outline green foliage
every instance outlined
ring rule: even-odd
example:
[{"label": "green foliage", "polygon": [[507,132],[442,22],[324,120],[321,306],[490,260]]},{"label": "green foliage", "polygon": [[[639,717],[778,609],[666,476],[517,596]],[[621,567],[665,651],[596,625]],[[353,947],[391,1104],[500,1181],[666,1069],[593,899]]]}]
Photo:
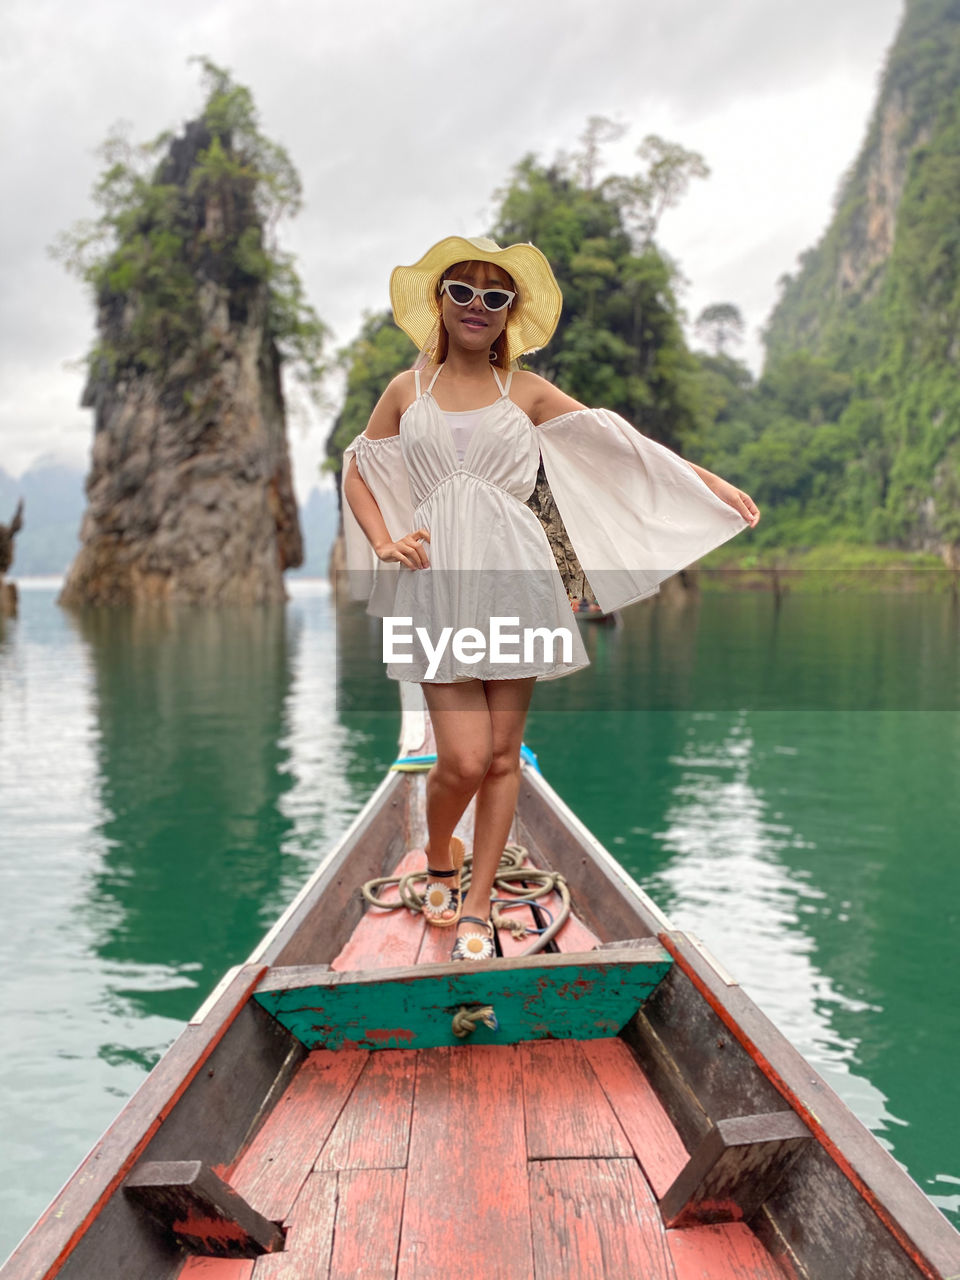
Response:
[{"label": "green foliage", "polygon": [[757,392],[764,422],[759,437],[743,446],[733,464],[765,514],[755,537],[793,546],[851,528],[855,538],[905,547],[960,542],[956,461],[960,444],[960,393],[955,370],[960,348],[960,54],[960,0],[912,0],[889,55],[878,101],[863,149],[841,184],[833,220],[818,245],[801,257],[798,273],[783,280],[783,293],[766,330],[767,363]]},{"label": "green foliage", "polygon": [[207,58],[199,58],[207,96],[202,112],[179,139],[166,131],[148,143],[131,144],[124,125],[115,126],[99,151],[105,165],[92,191],[100,217],[80,222],[59,236],[49,251],[91,287],[100,315],[100,339],[87,357],[91,369],[112,379],[148,371],[164,374],[186,353],[196,354],[202,345],[205,317],[204,291],[214,287],[227,296],[231,320],[243,320],[252,309],[265,309],[266,334],[314,392],[324,369],[322,350],[327,331],[306,298],[291,256],[280,251],[274,238],[277,221],[300,210],[301,182],[285,150],[261,134],[252,94]]},{"label": "green foliage", "polygon": [[417,353],[413,343],[393,323],[391,313],[385,312],[365,317],[360,334],[351,344],[338,353],[338,362],[346,375],[345,399],[327,444],[327,458],[323,470],[341,471],[343,451],[357,435],[363,431],[379,398],[392,378],[412,364]]},{"label": "green foliage", "polygon": [[681,450],[699,441],[705,426],[699,396],[698,364],[686,349],[676,291],[677,269],[654,245],[652,236],[664,211],[678,201],[692,177],[707,173],[702,157],[651,135],[638,149],[646,169],[635,175],[610,175],[598,181],[601,142],[621,136],[624,127],[594,116],[581,139],[581,149],[546,166],[530,155],[515,167],[509,184],[498,193],[500,207],[492,235],[503,244],[529,240],[542,249],[552,265],[565,299],[559,326],[548,348],[527,358],[527,365],[579,400],[618,411],[641,430]]}]

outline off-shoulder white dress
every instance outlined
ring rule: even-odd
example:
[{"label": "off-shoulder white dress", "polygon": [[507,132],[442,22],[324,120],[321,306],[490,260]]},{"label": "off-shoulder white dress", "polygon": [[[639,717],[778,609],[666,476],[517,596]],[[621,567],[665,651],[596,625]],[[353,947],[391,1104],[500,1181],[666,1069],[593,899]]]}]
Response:
[{"label": "off-shoulder white dress", "polygon": [[[601,607],[608,612],[655,594],[660,583],[748,526],[741,516],[712,492],[686,462],[608,410],[574,410],[537,427],[509,395],[511,373],[504,386],[491,366],[499,396],[474,427],[462,461],[458,459],[452,431],[431,393],[440,369],[424,392],[416,373],[417,397],[401,417],[399,435],[374,441],[360,434],[344,453],[344,470],[351,456],[382,512],[390,537],[395,540],[423,526],[430,532],[427,570],[379,562],[346,501],[343,506],[347,566],[353,597],[367,600],[370,614],[410,619],[409,661],[389,663],[386,674],[395,679],[422,682],[428,677],[428,652],[416,641],[416,627],[424,628],[433,650],[443,628],[475,628],[488,637],[491,617],[506,619],[495,661],[489,643],[457,658],[450,643],[431,678],[435,682],[522,677],[557,678],[590,664],[546,535],[526,501],[534,490],[541,454],[551,491],[573,547]],[[557,635],[551,648],[537,635],[526,652],[520,637],[538,630],[570,633],[566,652]]]}]

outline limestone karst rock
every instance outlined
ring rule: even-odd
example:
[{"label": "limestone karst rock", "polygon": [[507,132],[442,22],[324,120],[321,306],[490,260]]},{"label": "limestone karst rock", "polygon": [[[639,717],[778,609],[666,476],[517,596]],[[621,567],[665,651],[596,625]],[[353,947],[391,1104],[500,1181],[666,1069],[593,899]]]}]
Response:
[{"label": "limestone karst rock", "polygon": [[[82,402],[95,411],[95,431],[80,549],[59,598],[67,606],[165,601],[204,604],[248,604],[284,599],[283,571],[302,562],[302,547],[287,444],[280,355],[269,328],[270,295],[263,275],[243,268],[238,243],[260,249],[261,226],[252,187],[236,182],[196,182],[197,160],[218,141],[201,118],[174,139],[153,183],[176,207],[175,233],[182,244],[175,282],[179,291],[167,341],[154,312],[149,333],[154,350],[138,355],[147,303],[132,289],[100,287],[98,333],[101,350],[123,353],[123,359],[94,358]],[[150,224],[137,229],[143,240],[154,231]]]}]

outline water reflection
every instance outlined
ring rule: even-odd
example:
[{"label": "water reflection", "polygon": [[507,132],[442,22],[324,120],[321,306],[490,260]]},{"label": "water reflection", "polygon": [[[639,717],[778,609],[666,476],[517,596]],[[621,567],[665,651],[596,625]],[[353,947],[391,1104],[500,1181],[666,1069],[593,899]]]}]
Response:
[{"label": "water reflection", "polygon": [[336,608],[328,582],[316,580],[289,580],[288,585],[292,598],[287,607],[289,625],[297,630],[298,642],[290,654],[291,685],[284,709],[284,734],[279,745],[288,758],[281,767],[290,783],[279,798],[280,810],[289,824],[282,847],[288,855],[274,894],[266,894],[261,915],[264,930],[271,925],[279,911],[294,895],[303,879],[368,799],[395,755],[400,721],[396,696],[381,714],[344,711],[337,683],[338,653],[355,638],[343,629],[343,618]]},{"label": "water reflection", "polygon": [[960,611],[951,596],[787,595],[779,604],[767,593],[736,595],[685,594],[676,590],[625,610],[622,628],[607,630],[585,622],[581,630],[593,666],[573,678],[544,683],[536,693],[541,710],[644,711],[732,711],[960,710]]},{"label": "water reflection", "polygon": [[678,925],[699,935],[730,971],[744,980],[755,1000],[790,1041],[810,1059],[880,1138],[890,1125],[903,1123],[889,1112],[882,1092],[852,1068],[859,1059],[857,1038],[840,1034],[834,1021],[837,1010],[863,1014],[871,1006],[848,996],[814,963],[818,945],[807,926],[810,916],[826,908],[827,893],[791,865],[794,851],[806,847],[803,835],[775,814],[752,780],[756,744],[746,714],[731,723],[707,716],[693,717],[684,749],[670,760],[678,774],[660,838],[669,860],[654,878],[654,894]]},{"label": "water reflection", "polygon": [[283,739],[283,709],[290,685],[288,647],[297,641],[288,631],[282,605],[255,609],[212,611],[164,607],[130,610],[88,610],[69,615],[91,658],[99,736],[96,752],[100,798],[106,815],[100,829],[105,849],[77,909],[92,934],[93,950],[107,964],[106,1010],[115,1017],[126,1011],[183,1019],[197,1003],[197,987],[209,988],[225,968],[247,953],[258,935],[260,902],[282,875],[282,841],[290,826],[277,801],[290,785]]}]

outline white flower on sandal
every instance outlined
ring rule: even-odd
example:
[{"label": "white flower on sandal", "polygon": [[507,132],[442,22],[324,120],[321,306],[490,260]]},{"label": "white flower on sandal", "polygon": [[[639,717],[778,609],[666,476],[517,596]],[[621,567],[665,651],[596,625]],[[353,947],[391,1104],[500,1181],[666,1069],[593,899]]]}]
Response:
[{"label": "white flower on sandal", "polygon": [[489,935],[473,931],[460,934],[455,946],[454,953],[456,958],[475,960],[482,960],[493,958],[496,954],[493,942]]},{"label": "white flower on sandal", "polygon": [[445,911],[452,911],[456,909],[452,892],[449,887],[441,883],[434,882],[427,885],[424,896],[424,909],[427,914],[434,916],[440,916]]}]

